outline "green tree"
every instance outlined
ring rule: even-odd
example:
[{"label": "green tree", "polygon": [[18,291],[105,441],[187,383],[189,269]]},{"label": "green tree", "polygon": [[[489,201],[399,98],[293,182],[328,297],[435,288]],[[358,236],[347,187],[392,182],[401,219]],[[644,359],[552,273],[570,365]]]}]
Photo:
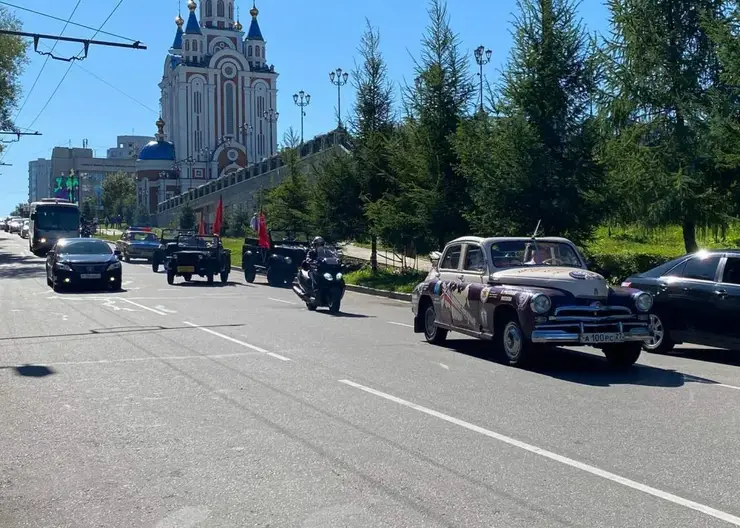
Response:
[{"label": "green tree", "polygon": [[134,178],[130,173],[119,172],[105,177],[102,184],[102,195],[101,200],[105,213],[109,216],[116,216],[120,215],[126,217],[128,222],[131,222],[136,205],[136,187]]},{"label": "green tree", "polygon": [[10,216],[22,216],[24,212],[28,209],[28,204],[24,202],[20,202],[22,203],[18,203],[10,214]]},{"label": "green tree", "polygon": [[332,242],[355,239],[365,233],[363,189],[357,174],[356,164],[353,156],[346,154],[337,154],[330,157],[315,167],[313,180],[311,206],[311,219],[317,233]]},{"label": "green tree", "polygon": [[181,208],[179,213],[178,224],[180,229],[185,229],[190,230],[195,229],[196,223],[196,217],[195,212],[192,206],[189,201],[186,201]]},{"label": "green tree", "polygon": [[[366,20],[366,30],[362,37],[358,51],[362,59],[361,63],[355,67],[352,79],[357,92],[351,123],[353,138],[354,170],[346,170],[344,173],[348,181],[344,185],[350,192],[353,187],[360,186],[362,199],[367,207],[381,199],[392,190],[392,183],[389,146],[389,142],[394,130],[394,105],[393,94],[394,88],[387,76],[387,65],[380,49],[380,33]],[[356,207],[355,195],[348,195],[350,202],[344,211],[358,216],[343,219],[349,226],[360,227],[364,219],[371,238],[371,269],[377,272],[377,242],[379,229],[375,220],[375,215],[365,215],[363,211]]]},{"label": "green tree", "polygon": [[399,185],[408,189],[414,188],[416,214],[422,217],[437,246],[442,247],[449,239],[468,232],[468,223],[463,213],[469,209],[470,202],[467,191],[466,180],[456,169],[459,162],[453,143],[457,128],[466,117],[471,105],[474,90],[468,68],[468,59],[459,51],[459,39],[450,26],[446,5],[443,0],[431,0],[429,10],[430,21],[423,39],[421,56],[415,67],[415,84],[406,88],[404,102],[407,118],[404,124],[405,150],[394,152],[393,169],[400,181]]},{"label": "green tree", "polygon": [[287,178],[267,194],[266,205],[266,219],[271,230],[306,231],[311,231],[310,201],[311,197],[310,190],[306,176],[300,172],[299,164],[299,157],[297,149],[287,147],[282,150],[281,155],[288,173]]},{"label": "green tree", "polygon": [[688,253],[697,249],[696,226],[724,224],[731,205],[718,171],[710,138],[713,108],[712,95],[720,83],[720,63],[717,59],[717,46],[709,36],[707,29],[726,9],[730,2],[723,0],[610,0],[612,38],[608,42],[605,57],[607,98],[603,101],[604,113],[608,116],[609,136],[602,155],[609,168],[616,200],[629,205],[621,211],[625,217],[651,227],[678,223],[682,226],[685,249]]},{"label": "green tree", "polygon": [[583,241],[589,238],[603,217],[602,194],[604,174],[595,157],[599,143],[598,130],[591,111],[597,83],[596,59],[588,35],[577,18],[577,3],[573,0],[519,0],[513,31],[514,41],[509,61],[504,71],[496,119],[480,116],[459,128],[456,142],[461,172],[467,175],[475,208],[468,216],[475,231],[481,234],[496,233],[514,235],[531,234],[540,220],[544,232]]},{"label": "green tree", "polygon": [[[19,94],[21,93],[20,76],[27,61],[26,52],[26,42],[20,37],[5,35],[0,35],[0,129],[9,130],[16,130],[16,126],[11,117],[11,112],[15,108]],[[0,5],[0,28],[10,30],[21,30],[21,22],[5,7]],[[4,149],[4,145],[0,142],[0,154]]]},{"label": "green tree", "polygon": [[96,204],[95,200],[91,197],[86,197],[83,201],[81,208],[81,215],[85,220],[90,221],[95,217]]}]

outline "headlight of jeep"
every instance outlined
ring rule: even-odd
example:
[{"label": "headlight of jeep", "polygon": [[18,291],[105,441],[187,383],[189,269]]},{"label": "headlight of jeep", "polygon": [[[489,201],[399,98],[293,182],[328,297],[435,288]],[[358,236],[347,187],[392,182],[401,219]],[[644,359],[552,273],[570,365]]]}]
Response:
[{"label": "headlight of jeep", "polygon": [[329,273],[327,272],[328,273],[324,273],[323,276],[326,280],[330,281],[333,280],[334,277]]},{"label": "headlight of jeep", "polygon": [[530,306],[531,310],[537,314],[545,314],[550,310],[551,306],[551,300],[547,295],[539,293],[532,298],[530,302]]},{"label": "headlight of jeep", "polygon": [[47,239],[46,238],[42,238],[38,241],[41,243],[46,243],[47,241]]},{"label": "headlight of jeep", "polygon": [[635,294],[634,298],[635,306],[639,312],[648,312],[652,308],[653,304],[653,300],[652,295],[646,292],[642,292]]},{"label": "headlight of jeep", "polygon": [[120,261],[117,261],[110,264],[107,269],[109,271],[121,268],[121,264]]},{"label": "headlight of jeep", "polygon": [[343,274],[340,272],[341,273],[337,273],[336,278],[337,280],[341,280],[343,278]]},{"label": "headlight of jeep", "polygon": [[289,257],[285,257],[284,260],[285,263],[290,265],[292,263],[292,259]]}]

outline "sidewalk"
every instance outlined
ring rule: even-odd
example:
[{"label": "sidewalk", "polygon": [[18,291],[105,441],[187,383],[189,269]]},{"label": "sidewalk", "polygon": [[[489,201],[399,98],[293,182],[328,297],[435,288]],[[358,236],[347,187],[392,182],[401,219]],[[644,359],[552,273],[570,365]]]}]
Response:
[{"label": "sidewalk", "polygon": [[[367,248],[356,246],[352,244],[341,245],[343,254],[349,257],[363,260],[370,261],[371,254],[371,250]],[[378,264],[398,268],[402,268],[402,262],[400,256],[396,256],[392,251],[378,249],[377,254]],[[427,257],[418,257],[415,259],[407,258],[406,263],[408,267],[424,271],[429,271],[432,267],[431,263]]]}]

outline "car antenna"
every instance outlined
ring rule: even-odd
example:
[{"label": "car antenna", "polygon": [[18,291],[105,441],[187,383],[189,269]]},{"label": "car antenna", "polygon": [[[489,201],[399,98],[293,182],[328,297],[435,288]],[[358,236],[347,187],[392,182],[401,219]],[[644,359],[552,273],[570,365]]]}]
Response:
[{"label": "car antenna", "polygon": [[538,232],[541,224],[541,219],[539,219],[533,234],[531,238],[534,240],[537,235]]},{"label": "car antenna", "polygon": [[536,259],[538,254],[538,249],[536,239],[537,234],[539,231],[541,223],[541,218],[538,222],[534,231],[531,238],[534,246],[534,252],[532,258],[532,262],[536,263]]}]

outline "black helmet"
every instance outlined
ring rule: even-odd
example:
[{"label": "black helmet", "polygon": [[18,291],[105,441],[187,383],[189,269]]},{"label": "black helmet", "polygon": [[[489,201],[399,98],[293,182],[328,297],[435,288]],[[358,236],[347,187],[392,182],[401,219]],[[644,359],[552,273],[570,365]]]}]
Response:
[{"label": "black helmet", "polygon": [[316,248],[325,246],[325,242],[323,238],[319,236],[316,236],[312,241],[312,247]]}]

